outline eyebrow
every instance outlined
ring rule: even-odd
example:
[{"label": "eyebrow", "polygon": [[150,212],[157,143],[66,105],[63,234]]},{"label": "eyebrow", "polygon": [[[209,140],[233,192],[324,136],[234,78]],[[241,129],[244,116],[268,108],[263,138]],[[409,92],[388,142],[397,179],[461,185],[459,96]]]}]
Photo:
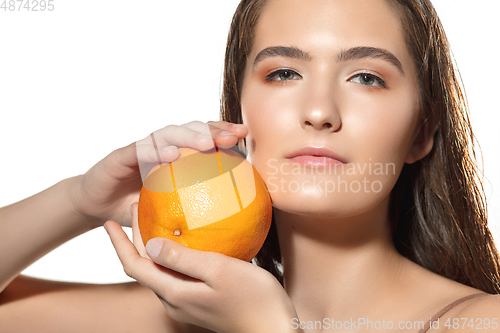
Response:
[{"label": "eyebrow", "polygon": [[[337,58],[338,62],[367,58],[381,59],[389,62],[395,66],[403,75],[405,74],[401,63],[398,58],[388,51],[383,49],[374,47],[361,46],[359,47],[354,47],[347,50],[342,50]],[[258,53],[254,60],[253,67],[254,71],[259,62],[267,58],[279,56],[284,57],[301,60],[311,61],[312,57],[308,53],[303,51],[296,47],[275,46],[273,47],[269,47],[264,49]]]},{"label": "eyebrow", "polygon": [[259,62],[267,58],[279,56],[284,57],[296,59],[309,61],[312,59],[309,54],[295,47],[276,46],[270,47],[264,49],[258,53],[254,60],[253,66],[254,70]]},{"label": "eyebrow", "polygon": [[398,68],[398,69],[403,75],[405,74],[401,63],[398,58],[388,51],[380,48],[370,47],[362,46],[364,47],[354,47],[347,50],[342,51],[339,55],[337,59],[339,61],[346,61],[358,59],[368,58],[381,59],[389,62]]}]

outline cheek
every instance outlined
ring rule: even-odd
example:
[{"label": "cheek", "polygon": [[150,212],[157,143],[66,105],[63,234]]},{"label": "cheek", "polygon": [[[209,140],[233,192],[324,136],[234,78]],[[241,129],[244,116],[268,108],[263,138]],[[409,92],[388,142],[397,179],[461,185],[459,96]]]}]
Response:
[{"label": "cheek", "polygon": [[[398,97],[390,97],[367,105],[357,104],[364,110],[360,112],[352,112],[345,116],[346,129],[349,133],[349,147],[352,147],[350,158],[355,167],[350,175],[345,176],[353,182],[364,182],[374,189],[380,190],[376,195],[365,193],[367,202],[381,200],[390,193],[396,182],[404,165],[404,161],[411,146],[414,131],[419,117],[418,106],[414,95],[410,90],[408,93],[394,94]],[[348,126],[349,122],[353,126]]]},{"label": "cheek", "polygon": [[375,162],[390,162],[398,165],[402,165],[412,142],[413,133],[419,117],[418,105],[416,97],[412,90],[404,91],[403,91],[378,98],[377,100],[363,101],[359,99],[348,107],[351,111],[347,112],[343,120],[350,133],[349,135],[353,149],[353,160],[362,160],[368,158]]},{"label": "cheek", "polygon": [[[299,89],[281,89],[274,87],[268,87],[268,85],[249,82],[244,92],[241,102],[243,117],[247,119],[249,126],[257,121],[266,120],[274,125],[278,125],[282,122],[276,122],[281,119],[284,123],[296,112],[296,102],[294,97]],[[259,123],[258,126],[264,126],[267,124]]]},{"label": "cheek", "polygon": [[278,152],[276,144],[289,137],[298,129],[290,125],[295,121],[295,113],[293,108],[294,102],[290,97],[290,93],[284,90],[274,89],[252,82],[248,82],[245,87],[241,103],[243,123],[249,127],[249,133],[247,137],[247,145],[250,161],[255,164],[261,164],[263,158],[270,158]]}]

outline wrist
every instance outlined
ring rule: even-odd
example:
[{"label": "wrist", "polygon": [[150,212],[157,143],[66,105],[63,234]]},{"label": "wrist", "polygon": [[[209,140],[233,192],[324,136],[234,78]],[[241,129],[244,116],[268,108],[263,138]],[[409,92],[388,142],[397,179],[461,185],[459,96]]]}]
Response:
[{"label": "wrist", "polygon": [[87,212],[83,208],[82,184],[83,174],[78,176],[72,177],[64,180],[64,185],[66,189],[66,193],[69,200],[71,209],[78,220],[84,221],[92,229],[103,225],[104,221],[101,220],[93,216]]}]

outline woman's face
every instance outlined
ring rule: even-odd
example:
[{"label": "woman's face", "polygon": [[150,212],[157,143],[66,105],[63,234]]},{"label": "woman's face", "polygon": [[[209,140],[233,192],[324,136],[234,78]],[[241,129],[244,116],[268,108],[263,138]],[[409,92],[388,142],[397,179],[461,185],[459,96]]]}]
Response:
[{"label": "woman's face", "polygon": [[[251,161],[265,180],[276,208],[293,213],[325,216],[346,217],[369,211],[387,198],[396,181],[405,162],[413,162],[408,154],[416,136],[419,122],[418,91],[414,66],[406,45],[398,13],[384,0],[270,0],[264,8],[255,31],[255,39],[247,63],[242,90],[242,120],[250,129],[246,140]],[[322,147],[336,154],[343,164],[326,157],[311,157],[310,154],[329,155],[322,150],[299,153],[299,157],[291,158],[300,149],[306,147]]]}]

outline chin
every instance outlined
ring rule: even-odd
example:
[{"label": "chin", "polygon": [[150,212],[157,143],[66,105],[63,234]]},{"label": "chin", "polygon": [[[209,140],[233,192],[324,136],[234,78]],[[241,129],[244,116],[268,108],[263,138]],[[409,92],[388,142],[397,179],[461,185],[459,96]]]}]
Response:
[{"label": "chin", "polygon": [[280,192],[271,193],[272,202],[274,207],[284,212],[300,215],[305,215],[320,218],[348,218],[358,216],[374,209],[384,201],[384,196],[380,195],[375,196],[371,195],[355,193],[328,193],[325,197],[325,193],[314,191],[303,191],[294,193]]},{"label": "chin", "polygon": [[350,215],[349,208],[331,195],[325,197],[324,193],[320,193],[312,191],[306,191],[298,193],[271,193],[272,202],[274,207],[282,211],[294,214],[302,215],[306,215],[318,217],[340,217],[346,214]]}]

